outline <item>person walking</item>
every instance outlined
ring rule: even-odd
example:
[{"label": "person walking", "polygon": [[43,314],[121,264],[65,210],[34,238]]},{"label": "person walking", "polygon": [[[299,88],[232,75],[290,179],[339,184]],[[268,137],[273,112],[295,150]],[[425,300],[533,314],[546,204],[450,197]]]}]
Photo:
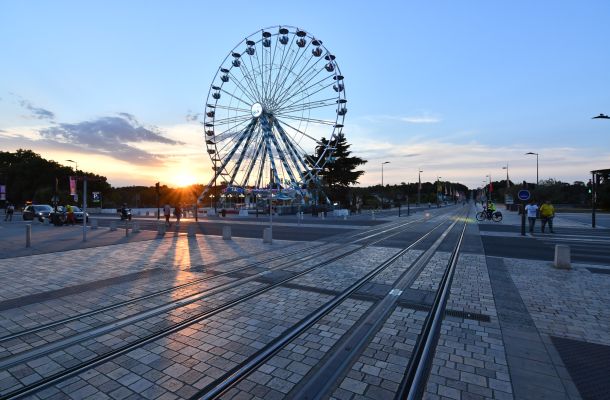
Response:
[{"label": "person walking", "polygon": [[8,204],[5,211],[5,217],[4,221],[12,221],[12,217],[14,212],[14,206],[11,204],[13,203],[8,203]]},{"label": "person walking", "polygon": [[67,214],[67,224],[73,225],[75,224],[74,211],[72,206],[68,204],[65,208],[66,208]]},{"label": "person walking", "polygon": [[550,201],[551,200],[546,200],[540,208],[541,225],[541,229],[542,233],[545,233],[545,229],[547,222],[549,227],[550,233],[554,233],[553,228],[553,219],[555,215],[555,211],[553,206]]},{"label": "person walking", "polygon": [[176,216],[177,225],[181,224],[180,223],[180,220],[182,216],[182,210],[179,204],[178,203],[175,207],[174,212],[175,218]]},{"label": "person walking", "polygon": [[171,226],[170,218],[171,216],[171,208],[169,204],[167,202],[166,205],[164,207],[164,215],[166,223],[166,226]]},{"label": "person walking", "polygon": [[529,204],[525,206],[525,211],[527,214],[528,221],[529,225],[529,232],[533,234],[538,210],[538,206],[533,199]]}]

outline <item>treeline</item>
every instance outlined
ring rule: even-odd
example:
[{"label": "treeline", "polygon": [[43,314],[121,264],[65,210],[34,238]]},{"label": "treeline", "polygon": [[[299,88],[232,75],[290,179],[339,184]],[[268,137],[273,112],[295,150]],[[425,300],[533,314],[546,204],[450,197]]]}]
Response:
[{"label": "treeline", "polygon": [[[549,200],[554,204],[560,204],[575,207],[590,208],[592,199],[592,187],[589,182],[576,181],[571,184],[557,180],[551,179],[546,180],[541,180],[538,185],[527,183],[526,184],[509,181],[509,186],[507,189],[506,180],[492,182],[492,200],[499,202],[503,202],[506,194],[511,195],[516,202],[518,193],[520,189],[529,189],[533,199],[538,202]],[[607,173],[600,176],[600,184],[597,188],[597,207],[604,209],[610,209],[610,192],[609,177]],[[483,189],[488,197],[489,194],[489,185]]]},{"label": "treeline", "polygon": [[[204,185],[198,184],[183,188],[172,188],[162,184],[158,189],[154,186],[136,186],[113,188],[108,182],[106,177],[80,170],[75,172],[72,168],[44,158],[30,150],[20,149],[13,153],[0,151],[0,185],[5,185],[7,200],[20,208],[28,202],[43,204],[52,204],[53,197],[57,196],[59,204],[82,204],[82,197],[76,201],[70,196],[69,177],[75,175],[88,177],[88,206],[119,207],[125,203],[130,207],[156,207],[158,202],[162,207],[165,203],[193,205],[198,197],[203,191]],[[417,202],[418,192],[418,183],[402,183],[398,185],[376,185],[368,187],[358,187],[324,188],[332,201],[338,201],[341,207],[352,208],[358,206],[364,209]],[[551,179],[527,186],[537,201],[549,200],[553,203],[584,207],[591,207],[591,196],[587,182],[575,182],[571,184]],[[421,203],[436,203],[439,196],[450,201],[456,198],[456,192],[470,197],[470,190],[462,184],[444,181],[442,182],[423,182],[419,191]],[[524,185],[511,182],[507,189],[506,180],[492,182],[492,198],[497,202],[503,202],[506,193],[517,199],[517,193]],[[601,208],[610,209],[610,176],[606,174],[600,176],[600,184],[597,191],[598,197],[597,205]],[[210,193],[218,198],[223,187],[216,187],[214,191],[207,194],[203,207],[208,205]],[[93,203],[92,192],[101,193],[100,203]],[[82,181],[78,181],[78,194],[82,196]],[[484,189],[489,196],[489,186]],[[0,208],[7,203],[0,201]]]},{"label": "treeline", "polygon": [[[80,170],[76,171],[71,167],[62,165],[54,161],[44,159],[38,154],[30,150],[20,149],[13,153],[0,151],[0,185],[6,186],[6,201],[0,201],[0,208],[8,202],[22,208],[28,201],[37,204],[52,204],[55,195],[59,204],[82,204],[83,183],[82,179],[77,182],[77,192],[79,197],[76,201],[70,194],[69,176],[87,177],[88,207],[102,206],[106,208],[120,207],[124,202],[130,207],[157,207],[157,187],[137,186],[114,188],[108,182],[106,177]],[[187,188],[175,189],[162,185],[158,191],[161,205],[167,202],[173,205],[180,203],[191,204],[195,202],[197,197],[203,191],[203,185],[193,185]],[[93,193],[100,193],[99,203],[94,202]]]}]

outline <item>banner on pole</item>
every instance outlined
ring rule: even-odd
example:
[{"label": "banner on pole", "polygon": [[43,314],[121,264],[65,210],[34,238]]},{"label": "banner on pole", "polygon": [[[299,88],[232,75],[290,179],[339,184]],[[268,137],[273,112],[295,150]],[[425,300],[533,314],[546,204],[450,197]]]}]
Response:
[{"label": "banner on pole", "polygon": [[76,177],[71,176],[69,177],[70,195],[74,196],[77,194],[76,183]]},{"label": "banner on pole", "polygon": [[0,185],[0,200],[6,200],[6,185]]}]

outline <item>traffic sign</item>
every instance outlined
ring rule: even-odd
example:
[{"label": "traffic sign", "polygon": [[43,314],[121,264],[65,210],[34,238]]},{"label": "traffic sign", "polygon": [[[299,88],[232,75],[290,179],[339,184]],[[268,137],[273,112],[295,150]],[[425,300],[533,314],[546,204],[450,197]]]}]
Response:
[{"label": "traffic sign", "polygon": [[518,198],[523,201],[526,201],[530,199],[530,194],[529,190],[523,189],[518,192]]}]

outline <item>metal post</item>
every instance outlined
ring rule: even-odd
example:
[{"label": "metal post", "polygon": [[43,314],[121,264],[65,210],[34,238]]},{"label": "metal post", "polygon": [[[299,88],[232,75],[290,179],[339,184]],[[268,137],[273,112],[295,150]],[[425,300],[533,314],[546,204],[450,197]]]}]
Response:
[{"label": "metal post", "polygon": [[26,227],[26,248],[29,248],[31,245],[31,224],[27,224]]},{"label": "metal post", "polygon": [[83,242],[87,242],[87,233],[86,235],[87,229],[86,231],[87,225],[87,211],[86,213],[87,205],[87,178],[84,174],[83,177]]},{"label": "metal post", "polygon": [[591,182],[591,227],[595,229],[595,200],[597,200],[597,175],[595,172],[591,172],[592,177]]},{"label": "metal post", "polygon": [[525,212],[525,202],[523,202],[520,204],[521,210],[521,236],[525,236],[525,219],[526,221]]},{"label": "metal post", "polygon": [[418,186],[417,203],[418,205],[421,204],[421,172],[423,172],[422,170],[418,170]]},{"label": "metal post", "polygon": [[401,217],[401,203],[399,203],[398,208],[398,217]]},{"label": "metal post", "polygon": [[407,198],[407,216],[410,216],[410,203],[408,195]]}]

